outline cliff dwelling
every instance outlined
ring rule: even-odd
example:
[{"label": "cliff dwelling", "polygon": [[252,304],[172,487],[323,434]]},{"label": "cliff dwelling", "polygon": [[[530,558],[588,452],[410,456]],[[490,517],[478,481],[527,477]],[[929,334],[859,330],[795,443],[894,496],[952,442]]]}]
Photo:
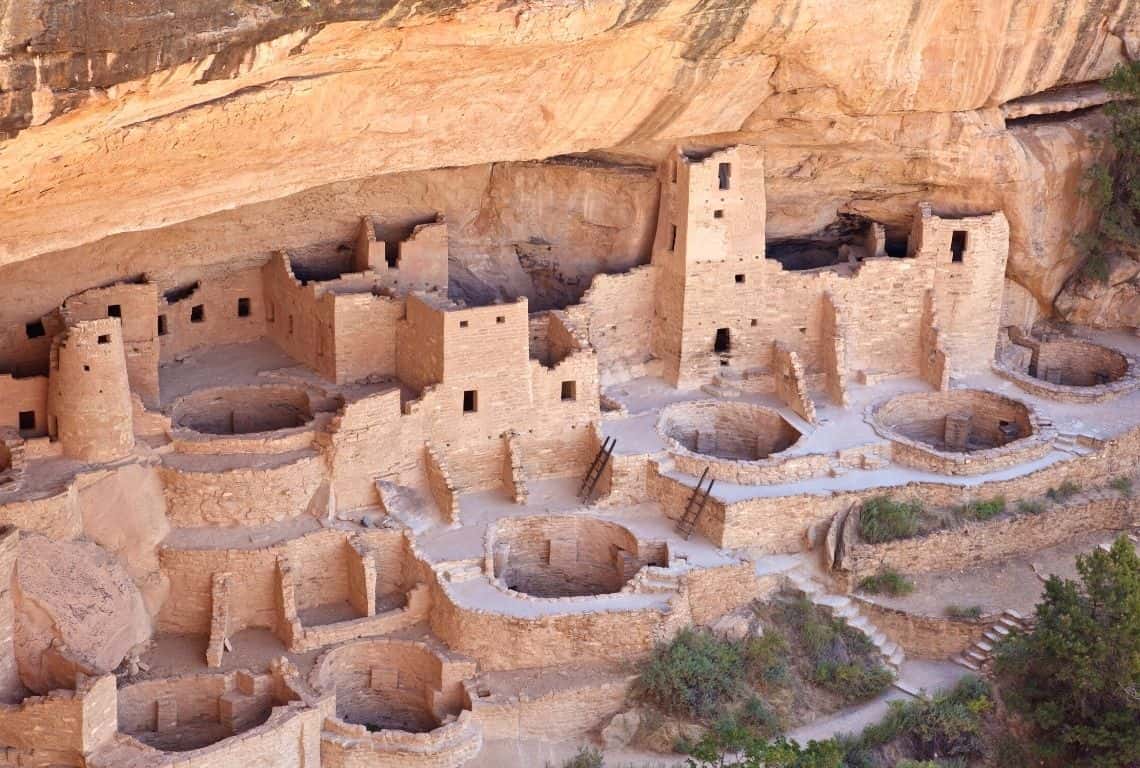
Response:
[{"label": "cliff dwelling", "polygon": [[[679,765],[703,748],[755,757],[785,735],[801,750],[879,722],[893,699],[918,709],[1009,685],[995,660],[1006,636],[1031,637],[1050,578],[1077,577],[1091,552],[1137,551],[1140,538],[1140,245],[1082,239],[1101,216],[1079,186],[1107,161],[1101,138],[1130,102],[1105,77],[1140,68],[1136,3],[1046,2],[1048,14],[936,0],[915,20],[907,3],[726,7],[372,7],[367,4],[158,4],[163,23],[84,0],[62,11],[45,0],[17,0],[0,13],[0,175],[7,181],[0,230],[0,767],[199,768],[505,768]],[[931,761],[915,740],[870,744],[873,768],[897,757]],[[975,705],[994,740],[1006,708]],[[980,738],[961,766],[997,765]],[[727,722],[750,733],[749,746],[720,744]]]}]

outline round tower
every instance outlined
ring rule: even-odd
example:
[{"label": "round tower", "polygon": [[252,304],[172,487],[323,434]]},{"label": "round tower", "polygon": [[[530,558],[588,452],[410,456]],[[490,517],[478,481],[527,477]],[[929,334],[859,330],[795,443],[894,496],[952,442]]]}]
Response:
[{"label": "round tower", "polygon": [[120,321],[116,317],[73,323],[53,340],[49,378],[49,434],[60,443],[65,456],[88,462],[105,462],[123,457],[132,451],[134,445],[132,407]]}]

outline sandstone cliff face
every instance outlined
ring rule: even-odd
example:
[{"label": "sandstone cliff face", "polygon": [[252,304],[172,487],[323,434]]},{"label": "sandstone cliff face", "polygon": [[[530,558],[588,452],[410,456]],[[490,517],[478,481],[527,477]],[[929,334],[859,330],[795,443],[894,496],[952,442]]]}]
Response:
[{"label": "sandstone cliff face", "polygon": [[[158,228],[219,212],[284,198],[289,208],[316,186],[385,174],[457,166],[476,168],[439,172],[465,178],[459,189],[488,189],[473,180],[493,162],[514,209],[467,198],[450,212],[463,220],[458,273],[471,291],[498,284],[520,293],[547,278],[551,253],[578,252],[591,273],[646,254],[652,203],[637,186],[632,218],[605,219],[600,206],[580,204],[599,174],[652,163],[676,140],[695,145],[744,141],[766,147],[771,236],[815,232],[843,212],[864,213],[903,230],[916,200],[930,199],[947,214],[1004,208],[1013,228],[1010,275],[1049,308],[1076,260],[1070,237],[1087,216],[1076,190],[1083,168],[1096,153],[1097,99],[1042,91],[1098,79],[1119,61],[1140,56],[1140,5],[1132,0],[882,0],[838,5],[830,0],[645,0],[624,2],[458,3],[150,0],[125,7],[105,0],[10,0],[0,21],[0,174],[0,265],[89,244],[113,234]],[[559,165],[513,164],[572,153],[622,164],[569,177]],[[590,223],[537,234],[522,231],[551,217]],[[407,208],[433,175],[403,174]],[[251,251],[285,244],[266,228]],[[593,246],[597,232],[608,232],[612,248]],[[341,215],[317,206],[312,217]],[[559,291],[574,291],[572,279],[559,282]]]}]

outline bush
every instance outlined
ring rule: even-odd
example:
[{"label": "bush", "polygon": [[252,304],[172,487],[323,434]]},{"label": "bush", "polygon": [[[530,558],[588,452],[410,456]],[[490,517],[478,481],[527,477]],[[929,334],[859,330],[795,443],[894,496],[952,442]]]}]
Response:
[{"label": "bush", "polygon": [[1066,480],[1059,487],[1051,488],[1046,492],[1046,497],[1053,501],[1064,501],[1080,492],[1081,487],[1074,482]]},{"label": "bush", "polygon": [[983,612],[981,606],[976,605],[970,606],[966,606],[951,604],[946,607],[944,612],[947,617],[953,619],[976,619],[980,618]]},{"label": "bush", "polygon": [[887,716],[879,723],[865,729],[862,738],[862,747],[867,748],[881,746],[896,740],[905,740],[909,747],[908,752],[920,760],[929,760],[937,758],[975,758],[983,755],[985,744],[985,726],[984,715],[992,709],[993,703],[988,685],[978,678],[966,677],[952,689],[928,700],[920,699],[904,702],[891,702]]},{"label": "bush", "polygon": [[919,517],[922,511],[921,505],[916,502],[895,502],[887,496],[878,496],[864,502],[859,519],[859,532],[864,541],[872,544],[913,537],[919,531]]},{"label": "bush", "polygon": [[1019,513],[1027,515],[1035,515],[1039,514],[1045,510],[1045,506],[1042,502],[1035,500],[1023,500],[1018,503],[1018,509]]},{"label": "bush", "polygon": [[716,715],[723,706],[740,695],[746,681],[746,667],[745,650],[742,643],[723,640],[708,632],[683,629],[670,643],[658,645],[641,667],[635,690],[640,697],[651,702],[667,713],[696,718],[706,718]]},{"label": "bush", "polygon": [[894,570],[888,567],[873,575],[863,578],[858,585],[858,589],[873,594],[886,594],[893,597],[904,596],[914,591],[914,583],[906,577]]},{"label": "bush", "polygon": [[987,501],[972,501],[957,508],[957,512],[964,518],[982,521],[988,520],[1004,512],[1006,505],[1005,497],[996,497]]},{"label": "bush", "polygon": [[562,764],[562,768],[603,768],[604,763],[602,753],[593,747],[582,747],[575,756],[567,760]]},{"label": "bush", "polygon": [[847,700],[854,701],[869,699],[879,694],[893,682],[894,674],[882,665],[868,666],[851,662],[822,661],[817,663],[811,680],[823,687],[843,695]]},{"label": "bush", "polygon": [[1133,484],[1131,478],[1124,476],[1114,478],[1111,482],[1110,486],[1124,496],[1131,497],[1133,490]]}]

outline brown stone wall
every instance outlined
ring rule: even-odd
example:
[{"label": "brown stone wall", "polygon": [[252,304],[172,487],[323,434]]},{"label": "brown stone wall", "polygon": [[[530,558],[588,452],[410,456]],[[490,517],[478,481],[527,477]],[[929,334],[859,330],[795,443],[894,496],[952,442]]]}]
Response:
[{"label": "brown stone wall", "polygon": [[[795,413],[810,423],[815,423],[816,419],[814,404],[808,394],[803,366],[798,355],[781,342],[775,342],[773,356],[776,396]],[[827,343],[822,343],[821,348],[826,349]]]},{"label": "brown stone wall", "polygon": [[404,384],[419,392],[441,381],[444,375],[444,327],[447,321],[447,314],[438,311],[419,297],[413,295],[407,298],[405,318],[397,327],[397,375]]},{"label": "brown stone wall", "polygon": [[404,300],[364,293],[335,296],[334,305],[335,349],[335,378],[338,383],[351,382],[373,374],[390,376],[396,374],[396,328],[404,313]]},{"label": "brown stone wall", "polygon": [[80,535],[83,529],[83,522],[76,503],[77,495],[75,486],[72,482],[58,492],[33,499],[19,498],[11,498],[0,501],[0,525],[11,525],[23,530],[41,533],[53,539],[69,539]]},{"label": "brown stone wall", "polygon": [[[230,586],[230,634],[249,627],[277,629],[279,618],[277,603],[277,559],[285,556],[293,565],[296,601],[302,608],[348,600],[348,532],[321,530],[277,545],[245,549],[177,549],[165,546],[159,551],[163,572],[170,580],[170,592],[178,598],[166,603],[156,620],[158,631],[182,634],[207,635],[210,629],[212,573],[227,572],[233,574]],[[373,530],[359,533],[376,565],[378,591],[384,594],[402,589],[405,583],[405,541],[401,532],[392,530]]]},{"label": "brown stone wall", "polygon": [[82,755],[114,736],[116,711],[115,707],[116,693],[115,677],[108,675],[81,682],[77,690],[58,690],[41,697],[30,697],[15,705],[0,705],[0,744],[19,750],[37,750],[65,753],[78,765]]},{"label": "brown stone wall", "polygon": [[908,656],[912,658],[942,660],[961,653],[979,639],[992,621],[994,617],[972,620],[918,615],[886,607],[865,599],[855,597],[860,611],[889,638],[900,645]]},{"label": "brown stone wall", "polygon": [[93,289],[68,298],[63,304],[62,315],[68,323],[109,317],[113,307],[117,308],[122,325],[122,334],[129,382],[132,390],[138,393],[148,407],[157,407],[159,399],[158,365],[160,356],[157,323],[157,286],[152,283],[121,283],[107,287]]},{"label": "brown stone wall", "polygon": [[[599,375],[603,384],[617,383],[643,375],[652,356],[651,334],[653,323],[656,268],[646,265],[621,274],[595,276],[590,288],[583,296],[581,302],[566,309],[566,313],[588,336],[590,344],[597,351]],[[641,322],[631,322],[631,318],[643,318]]]},{"label": "brown stone wall", "polygon": [[422,467],[424,443],[420,426],[422,418],[417,416],[402,416],[401,411],[401,394],[399,389],[390,389],[346,404],[332,423],[328,454],[331,467],[332,484],[338,509],[343,510],[380,505],[375,483],[377,479],[385,479],[427,491],[426,477]]},{"label": "brown stone wall", "polygon": [[319,292],[316,283],[303,284],[295,278],[287,256],[278,252],[262,269],[265,297],[265,311],[267,335],[292,358],[305,364],[327,379],[336,381],[335,334],[335,295],[329,292]]},{"label": "brown stone wall", "polygon": [[697,624],[710,623],[741,606],[749,603],[758,597],[760,591],[753,563],[746,561],[741,563],[713,568],[698,568],[687,573],[684,579],[685,590],[689,603],[693,622]]},{"label": "brown stone wall", "polygon": [[[221,272],[213,271],[199,277],[196,288],[186,296],[169,301],[164,294],[157,302],[157,312],[167,332],[159,337],[161,363],[169,362],[194,349],[254,341],[266,335],[269,312],[264,284],[263,269],[260,264]],[[250,311],[248,316],[242,317],[237,309],[241,298],[249,299]],[[201,307],[201,319],[196,322],[195,307]],[[182,285],[172,285],[174,290]]]},{"label": "brown stone wall", "polygon": [[207,455],[172,454],[165,457],[158,470],[166,494],[168,519],[173,527],[259,525],[325,511],[309,509],[319,488],[326,480],[327,470],[324,457],[310,449],[242,462],[220,469],[214,457]]},{"label": "brown stone wall", "polygon": [[821,338],[821,348],[819,364],[824,374],[825,388],[833,403],[844,407],[848,406],[848,393],[847,376],[848,372],[847,353],[847,340],[848,330],[846,318],[838,306],[833,295],[828,291],[823,297],[820,334]]},{"label": "brown stone wall", "polygon": [[26,378],[16,378],[7,374],[0,374],[0,427],[19,428],[19,413],[29,411],[34,414],[34,428],[29,430],[20,430],[21,434],[28,437],[46,435],[48,424],[47,413],[48,391],[48,376],[34,376]]},{"label": "brown stone wall", "polygon": [[1039,514],[966,524],[958,528],[940,531],[921,537],[873,545],[848,541],[844,567],[856,578],[873,573],[885,567],[911,573],[952,571],[1058,545],[1077,535],[1094,531],[1128,529],[1140,516],[1140,500],[1123,497],[1114,491],[1092,491],[1071,503],[1054,505]]},{"label": "brown stone wall", "polygon": [[486,696],[480,696],[477,686],[471,698],[473,715],[483,726],[486,739],[528,739],[561,740],[584,735],[608,722],[610,718],[626,707],[630,688],[637,677],[633,675],[612,674],[599,680],[588,678],[582,682],[567,681],[565,686],[553,691],[536,695],[525,692],[512,695],[505,695],[486,690]]}]

